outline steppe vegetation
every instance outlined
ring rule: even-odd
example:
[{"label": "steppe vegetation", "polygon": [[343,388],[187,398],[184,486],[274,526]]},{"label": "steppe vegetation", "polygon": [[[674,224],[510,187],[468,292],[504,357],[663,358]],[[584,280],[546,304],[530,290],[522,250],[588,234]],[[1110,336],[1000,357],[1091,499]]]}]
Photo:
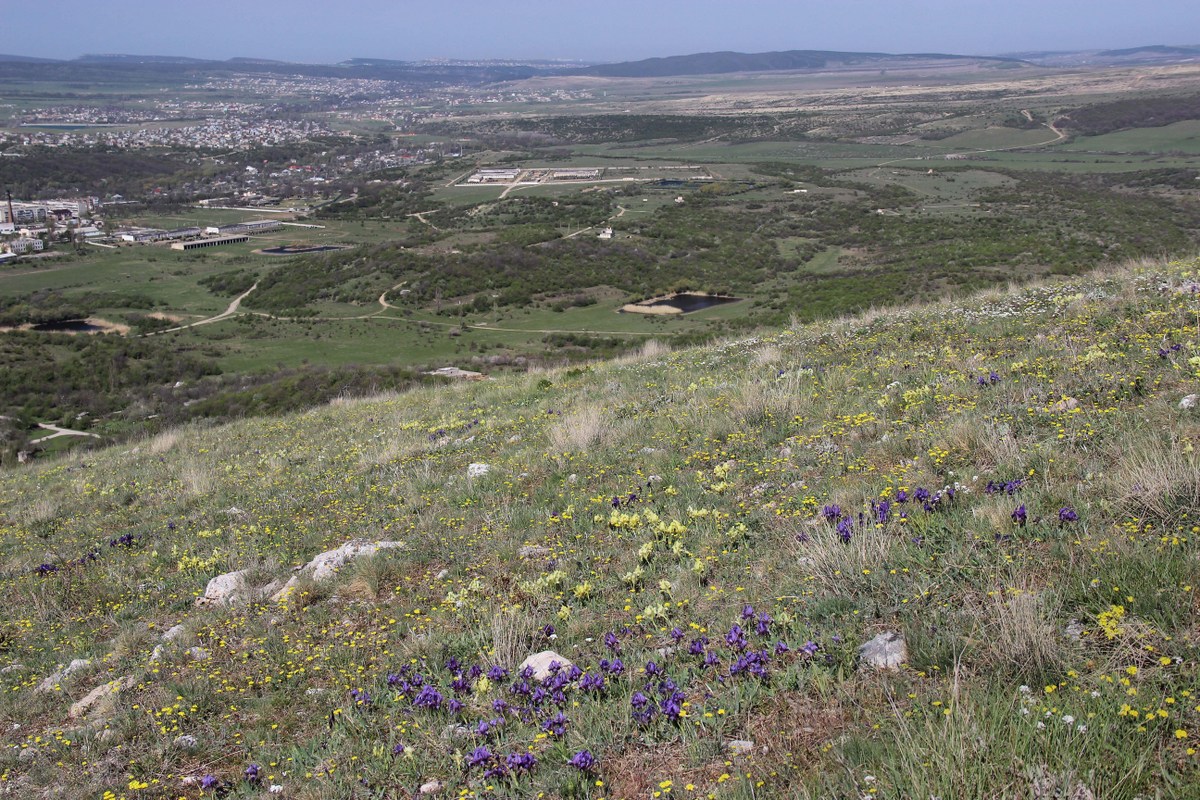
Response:
[{"label": "steppe vegetation", "polygon": [[[294,416],[174,429],[133,444],[65,456],[0,474],[0,552],[3,562],[0,791],[24,798],[408,798],[425,789],[456,797],[669,798],[866,797],[1189,798],[1197,787],[1200,495],[1200,261],[1151,261],[788,327],[684,350],[653,344],[621,359],[329,404]],[[907,648],[896,669],[870,669],[858,656],[859,645],[885,632],[901,636]],[[198,603],[216,577],[240,571],[230,602]],[[526,656],[549,649],[563,663],[536,676],[519,668]],[[348,544],[361,556],[325,573],[314,558]]]}]

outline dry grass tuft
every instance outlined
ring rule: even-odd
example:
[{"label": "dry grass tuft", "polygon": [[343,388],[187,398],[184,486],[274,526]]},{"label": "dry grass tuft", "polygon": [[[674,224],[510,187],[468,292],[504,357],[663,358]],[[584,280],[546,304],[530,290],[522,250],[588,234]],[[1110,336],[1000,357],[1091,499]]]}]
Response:
[{"label": "dry grass tuft", "polygon": [[179,441],[180,437],[178,432],[172,430],[161,433],[151,439],[147,446],[148,452],[152,455],[161,455],[175,448]]},{"label": "dry grass tuft", "polygon": [[59,513],[59,504],[50,497],[37,497],[15,510],[15,517],[19,524],[28,527],[42,524],[52,521]]},{"label": "dry grass tuft", "polygon": [[1014,676],[1028,682],[1040,682],[1042,677],[1058,675],[1063,671],[1064,638],[1054,625],[1059,606],[1048,593],[1023,590],[1007,593],[998,589],[993,595],[966,607],[968,615],[976,617],[981,624],[982,636],[980,659],[987,666]]},{"label": "dry grass tuft", "polygon": [[1170,444],[1156,438],[1140,443],[1125,443],[1117,454],[1119,462],[1111,474],[1115,492],[1124,511],[1129,516],[1164,521],[1174,519],[1179,511],[1200,508],[1200,464]]},{"label": "dry grass tuft", "polygon": [[195,461],[187,461],[181,469],[179,479],[182,484],[184,497],[188,499],[197,499],[208,495],[212,492],[215,485],[215,477],[212,469]]},{"label": "dry grass tuft", "polygon": [[548,435],[551,447],[555,453],[578,451],[585,451],[590,447],[604,442],[613,430],[612,423],[601,406],[595,405],[586,405],[569,412],[548,429]]},{"label": "dry grass tuft", "polygon": [[496,612],[492,618],[491,625],[494,663],[512,670],[529,655],[536,631],[535,619],[528,613],[519,609],[509,609]]}]

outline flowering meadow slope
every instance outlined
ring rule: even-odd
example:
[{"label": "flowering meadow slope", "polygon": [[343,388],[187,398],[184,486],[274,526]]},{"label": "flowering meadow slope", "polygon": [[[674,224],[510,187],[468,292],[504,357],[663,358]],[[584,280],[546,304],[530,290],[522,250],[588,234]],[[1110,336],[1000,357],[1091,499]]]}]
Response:
[{"label": "flowering meadow slope", "polygon": [[[1200,306],[1195,263],[1139,265],[1056,283],[853,318],[677,353],[653,347],[624,361],[333,404],[295,417],[173,432],[130,446],[45,462],[0,475],[0,734],[0,796],[71,798],[404,798],[418,796],[611,798],[914,797],[1193,798],[1197,793],[1200,489]],[[858,647],[879,634],[905,645],[893,669],[868,666]],[[209,580],[236,571],[229,598],[214,597]],[[540,651],[554,651],[537,673],[520,665]]]}]

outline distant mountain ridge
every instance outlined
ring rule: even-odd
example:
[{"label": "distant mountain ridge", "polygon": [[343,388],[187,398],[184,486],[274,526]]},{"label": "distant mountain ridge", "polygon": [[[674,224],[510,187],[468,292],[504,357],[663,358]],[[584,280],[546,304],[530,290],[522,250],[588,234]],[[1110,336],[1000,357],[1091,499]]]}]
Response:
[{"label": "distant mountain ridge", "polygon": [[72,59],[53,59],[0,53],[0,63],[9,75],[49,68],[55,71],[54,77],[69,78],[90,69],[194,72],[207,71],[273,72],[280,71],[317,77],[338,77],[395,80],[417,83],[489,83],[555,76],[588,76],[614,78],[647,78],[774,71],[805,71],[853,67],[883,69],[921,62],[966,61],[1012,67],[1029,64],[1047,67],[1159,64],[1200,60],[1200,45],[1149,45],[1122,49],[1077,51],[1032,51],[989,56],[936,53],[893,53],[814,50],[794,50],[752,53],[717,51],[602,64],[532,59],[426,59],[410,61],[396,59],[355,57],[333,64],[310,64],[249,57],[211,60],[180,56],[122,54],[88,54]]},{"label": "distant mountain ridge", "polygon": [[570,70],[568,74],[634,78],[651,77],[663,77],[742,72],[810,70],[827,68],[832,65],[875,64],[882,62],[895,62],[939,60],[981,60],[1005,63],[1020,63],[1019,59],[1008,57],[971,56],[935,53],[905,54],[811,50],[792,50],[760,53],[745,53],[725,51],[645,59],[637,61],[598,65]]}]

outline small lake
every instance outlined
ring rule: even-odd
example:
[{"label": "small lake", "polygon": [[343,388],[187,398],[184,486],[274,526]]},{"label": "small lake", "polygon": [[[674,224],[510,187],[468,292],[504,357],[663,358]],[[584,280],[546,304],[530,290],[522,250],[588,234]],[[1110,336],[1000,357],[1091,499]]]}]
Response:
[{"label": "small lake", "polygon": [[684,292],[668,296],[654,298],[623,306],[620,310],[623,313],[636,313],[652,315],[673,315],[686,314],[729,303],[738,302],[743,298],[728,296]]},{"label": "small lake", "polygon": [[89,333],[97,332],[105,330],[103,327],[95,325],[85,320],[66,320],[63,321],[44,323],[32,326],[31,330],[39,332]]},{"label": "small lake", "polygon": [[665,306],[678,309],[682,313],[689,313],[725,304],[739,301],[741,298],[726,296],[721,296],[701,294],[683,293],[656,300],[652,305],[659,306]]}]

